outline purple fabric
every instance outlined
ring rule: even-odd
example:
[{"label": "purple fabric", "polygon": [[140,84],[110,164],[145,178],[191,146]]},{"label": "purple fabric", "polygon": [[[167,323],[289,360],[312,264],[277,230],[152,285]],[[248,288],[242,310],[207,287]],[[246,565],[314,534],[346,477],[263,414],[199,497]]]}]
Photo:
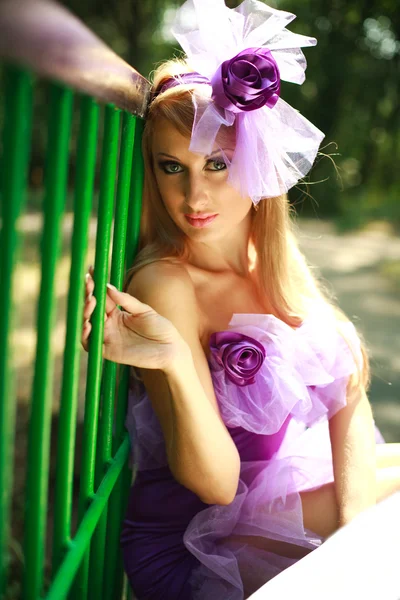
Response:
[{"label": "purple fabric", "polygon": [[[221,340],[233,349],[245,341],[258,351],[260,343],[266,353],[252,385],[237,385],[230,378],[230,365],[240,364],[240,353],[216,367],[211,356],[210,369],[221,414],[240,455],[241,467],[238,489],[234,501],[226,506],[204,504],[195,494],[175,481],[168,467],[161,429],[143,386],[139,385],[131,391],[126,425],[130,434],[134,458],[138,468],[121,534],[121,543],[125,570],[138,600],[243,600],[269,580],[299,559],[235,540],[232,536],[255,536],[269,543],[286,542],[306,553],[319,546],[325,540],[303,526],[300,492],[318,487],[334,480],[329,433],[328,419],[346,404],[346,383],[361,359],[358,338],[352,324],[344,324],[341,329],[354,347],[355,358],[327,315],[313,315],[295,331],[271,315],[235,314]],[[385,443],[380,432],[376,429],[376,443]]]},{"label": "purple fabric", "polygon": [[270,51],[266,48],[250,48],[240,52],[232,58],[223,62],[219,67],[212,79],[213,97],[216,104],[235,113],[255,110],[265,105],[269,108],[273,108],[279,99],[280,93],[280,76],[277,64]]},{"label": "purple fabric", "polygon": [[210,80],[206,77],[196,72],[191,73],[183,73],[170,78],[165,81],[160,90],[155,92],[154,97],[155,97],[159,94],[164,92],[169,89],[176,86],[184,84],[211,84]]},{"label": "purple fabric", "polygon": [[[240,388],[232,383],[226,370],[215,369],[213,360],[210,366],[213,372],[214,389],[219,400],[220,411],[225,423],[231,426],[242,426],[257,433],[270,435],[277,432],[289,414],[309,427],[323,418],[330,418],[346,404],[346,388],[348,377],[355,371],[356,366],[349,347],[326,314],[314,315],[305,320],[299,328],[294,330],[272,315],[250,315],[233,315],[230,326],[235,332],[257,340],[264,347],[266,355],[253,385]],[[357,360],[361,363],[360,345],[354,326],[350,323],[342,323],[341,328],[353,343]]]},{"label": "purple fabric", "polygon": [[280,97],[280,80],[300,85],[304,82],[307,63],[301,48],[316,45],[317,39],[288,31],[286,27],[296,16],[291,13],[275,9],[257,0],[244,0],[234,9],[226,8],[224,0],[187,0],[176,13],[171,31],[185,53],[191,69],[209,79],[212,86],[196,86],[191,93],[195,112],[189,151],[207,155],[214,149],[221,127],[229,127],[235,124],[236,142],[234,152],[228,157],[224,157],[228,170],[227,182],[238,190],[242,196],[251,198],[255,205],[262,199],[275,197],[285,193],[302,179],[311,169],[324,134]]},{"label": "purple fabric", "polygon": [[223,62],[218,68],[211,81],[206,77],[196,72],[182,74],[172,77],[165,81],[160,90],[156,95],[178,85],[185,84],[207,84],[212,85],[212,98],[218,106],[236,113],[243,111],[251,111],[266,106],[273,109],[279,98],[280,94],[280,76],[277,64],[270,51],[266,48],[250,48],[240,52],[232,58]]},{"label": "purple fabric", "polygon": [[226,375],[233,384],[241,386],[249,385],[255,382],[255,376],[261,367],[266,355],[263,345],[256,340],[248,336],[236,332],[228,331],[212,333],[210,340],[211,360],[212,369],[217,370],[225,370]]}]

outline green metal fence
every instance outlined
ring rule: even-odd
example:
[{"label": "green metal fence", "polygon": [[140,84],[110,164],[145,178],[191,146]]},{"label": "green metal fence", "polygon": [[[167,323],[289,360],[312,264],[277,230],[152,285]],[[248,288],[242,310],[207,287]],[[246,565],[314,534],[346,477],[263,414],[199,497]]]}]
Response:
[{"label": "green metal fence", "polygon": [[[3,80],[0,108],[2,123],[0,154],[0,190],[1,212],[0,254],[0,528],[1,590],[4,598],[96,600],[119,600],[128,594],[119,549],[120,529],[133,471],[128,467],[129,439],[124,427],[129,369],[102,359],[102,344],[106,281],[121,288],[125,269],[134,256],[138,239],[142,182],[141,131],[150,84],[109,49],[62,7],[45,0],[0,1],[0,58],[2,62]],[[14,365],[13,333],[21,312],[16,307],[20,285],[16,275],[22,241],[21,218],[27,214],[32,146],[32,129],[41,117],[35,114],[34,99],[38,85],[46,92],[46,149],[43,191],[40,212],[40,289],[37,300],[36,352],[29,408],[29,422],[23,526],[21,585],[11,589],[12,571],[10,544],[15,445],[22,442],[15,435],[17,420],[16,376]],[[62,232],[69,195],[73,196],[73,230],[67,254],[70,262],[62,375],[60,387],[54,480],[49,471],[54,397],[54,327],[58,308],[56,273],[61,254]],[[84,275],[88,262],[89,224],[94,219],[97,224],[94,265],[97,305],[92,320],[93,327],[87,365],[81,459],[78,471],[74,470],[78,406],[78,392],[82,351],[80,343],[84,294]],[[74,481],[80,479],[74,526]],[[76,155],[70,148],[76,137]],[[71,161],[76,168],[71,177]],[[49,489],[49,481],[54,481],[54,489]]]}]

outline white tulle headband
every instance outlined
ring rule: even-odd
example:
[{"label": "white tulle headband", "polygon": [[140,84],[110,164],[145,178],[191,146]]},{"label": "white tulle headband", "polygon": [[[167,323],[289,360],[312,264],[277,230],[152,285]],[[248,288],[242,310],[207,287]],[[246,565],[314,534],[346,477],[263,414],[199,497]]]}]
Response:
[{"label": "white tulle headband", "polygon": [[[324,134],[280,97],[280,79],[301,85],[305,79],[306,59],[299,47],[316,46],[316,39],[290,32],[284,27],[296,18],[294,14],[274,9],[257,0],[245,0],[235,9],[226,8],[224,0],[187,0],[177,12],[172,32],[185,52],[195,72],[178,75],[165,81],[155,96],[176,85],[187,84],[209,84],[193,90],[195,114],[189,151],[205,154],[212,152],[220,126],[236,124],[236,145],[231,159],[223,153],[229,170],[228,183],[236,187],[244,197],[249,195],[255,205],[264,197],[273,197],[285,193],[310,171]],[[213,100],[204,104],[204,96]]]}]

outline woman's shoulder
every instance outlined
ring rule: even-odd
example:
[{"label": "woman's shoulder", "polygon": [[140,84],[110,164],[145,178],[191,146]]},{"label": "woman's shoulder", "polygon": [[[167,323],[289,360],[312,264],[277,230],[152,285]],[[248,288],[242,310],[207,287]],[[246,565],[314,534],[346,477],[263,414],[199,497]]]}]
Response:
[{"label": "woman's shoulder", "polygon": [[127,292],[152,308],[161,315],[167,318],[180,330],[192,331],[191,335],[201,339],[202,327],[202,321],[197,300],[195,287],[189,274],[183,265],[177,261],[165,259],[160,259],[144,265],[134,273],[127,288]]},{"label": "woman's shoulder", "polygon": [[189,294],[194,291],[193,283],[183,263],[173,257],[168,257],[155,260],[144,265],[134,272],[130,279],[127,291],[135,296],[142,290],[150,290],[155,289],[163,293],[183,291]]}]

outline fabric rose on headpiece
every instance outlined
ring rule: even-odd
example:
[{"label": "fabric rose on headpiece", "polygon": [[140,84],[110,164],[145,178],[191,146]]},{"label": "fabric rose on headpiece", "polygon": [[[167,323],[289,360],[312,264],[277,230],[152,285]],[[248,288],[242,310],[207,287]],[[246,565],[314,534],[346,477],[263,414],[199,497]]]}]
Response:
[{"label": "fabric rose on headpiece", "polygon": [[227,377],[231,382],[239,386],[246,386],[255,382],[255,376],[261,367],[265,359],[266,353],[262,344],[256,340],[250,337],[240,333],[231,331],[214,332],[210,337],[211,363],[211,369],[218,370],[224,369]]},{"label": "fabric rose on headpiece", "polygon": [[220,65],[212,79],[213,99],[220,106],[233,112],[252,111],[266,105],[270,108],[274,107],[280,97],[280,74],[277,64],[270,51],[265,48],[250,48],[242,51],[232,58],[224,62]]},{"label": "fabric rose on headpiece", "polygon": [[[280,80],[300,85],[304,82],[307,63],[301,48],[315,46],[317,42],[315,38],[291,32],[286,27],[297,17],[292,13],[274,8],[259,0],[244,0],[234,9],[227,8],[224,0],[187,0],[177,12],[172,29],[173,34],[185,53],[192,71],[207,78],[211,85],[200,90],[196,86],[192,93],[194,116],[189,152],[211,155],[221,127],[230,127],[235,123],[235,150],[231,158],[224,157],[228,170],[227,183],[237,189],[242,196],[250,197],[255,205],[263,198],[273,198],[284,194],[301,180],[311,170],[324,134],[280,97]],[[204,103],[204,97],[213,101]]]}]

